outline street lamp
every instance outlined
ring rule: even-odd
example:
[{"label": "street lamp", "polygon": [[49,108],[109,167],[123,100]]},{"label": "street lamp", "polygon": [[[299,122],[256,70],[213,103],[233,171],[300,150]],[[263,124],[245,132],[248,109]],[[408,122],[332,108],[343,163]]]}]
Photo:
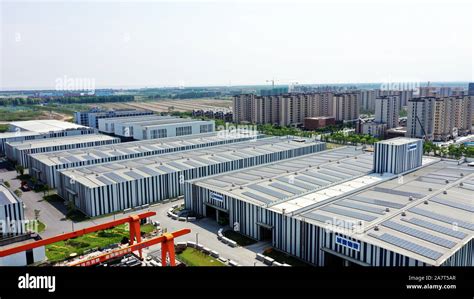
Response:
[{"label": "street lamp", "polygon": [[198,245],[199,244],[198,241],[198,233],[196,233],[196,249]]}]

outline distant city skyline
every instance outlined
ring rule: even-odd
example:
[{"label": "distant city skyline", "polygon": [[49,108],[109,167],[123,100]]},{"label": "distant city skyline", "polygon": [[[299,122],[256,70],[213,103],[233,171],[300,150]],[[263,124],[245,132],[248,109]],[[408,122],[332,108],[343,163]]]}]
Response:
[{"label": "distant city skyline", "polygon": [[57,78],[93,79],[97,88],[121,88],[264,85],[274,78],[276,85],[298,84],[363,84],[393,82],[474,82],[473,58],[474,28],[473,15],[474,7],[471,1],[403,1],[372,1],[348,2],[342,1],[294,2],[284,1],[229,2],[181,1],[174,3],[163,1],[145,1],[136,3],[105,1],[42,2],[38,3],[1,1],[0,90],[39,89],[55,89]]}]

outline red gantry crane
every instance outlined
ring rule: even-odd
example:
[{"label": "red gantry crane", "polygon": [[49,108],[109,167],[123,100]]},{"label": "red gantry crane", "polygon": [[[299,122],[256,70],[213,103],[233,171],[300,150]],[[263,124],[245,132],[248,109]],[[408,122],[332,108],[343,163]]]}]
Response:
[{"label": "red gantry crane", "polygon": [[162,235],[143,242],[141,241],[140,220],[156,215],[156,212],[146,212],[137,215],[133,215],[120,219],[75,231],[59,235],[27,244],[0,251],[0,257],[2,257],[29,250],[50,244],[77,237],[94,232],[111,228],[122,224],[129,223],[130,231],[129,246],[121,249],[112,251],[105,254],[71,264],[74,266],[89,266],[99,264],[113,258],[119,257],[137,250],[142,258],[142,249],[160,243],[162,247],[162,265],[167,266],[166,259],[169,254],[170,265],[175,266],[174,238],[190,233],[190,229],[184,229],[171,233],[166,233]]}]

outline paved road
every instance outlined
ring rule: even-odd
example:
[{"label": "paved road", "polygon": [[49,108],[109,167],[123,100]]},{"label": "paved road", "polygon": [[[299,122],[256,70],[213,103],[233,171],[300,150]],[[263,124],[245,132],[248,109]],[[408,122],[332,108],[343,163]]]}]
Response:
[{"label": "paved road", "polygon": [[[172,219],[166,216],[167,210],[172,206],[176,204],[181,204],[183,200],[160,204],[152,206],[146,210],[157,212],[156,216],[152,217],[152,220],[160,222],[162,227],[167,229],[169,232],[185,228],[190,228],[192,233],[181,237],[176,241],[196,241],[196,235],[197,233],[198,242],[211,249],[219,252],[222,257],[233,260],[241,265],[250,266],[262,266],[263,264],[255,259],[256,253],[261,253],[265,249],[272,245],[265,242],[259,242],[250,246],[233,248],[224,244],[217,239],[217,232],[221,227],[215,221],[206,218],[192,222],[183,222]],[[65,219],[66,207],[61,203],[52,204],[41,199],[44,193],[37,193],[33,191],[23,192],[21,197],[26,206],[25,211],[25,215],[26,219],[34,219],[35,215],[33,210],[40,210],[39,220],[46,225],[46,230],[40,234],[44,238],[50,237],[75,230],[84,228],[120,218],[133,213],[139,213],[142,211],[137,211],[126,214],[120,213],[115,215],[78,222],[73,222]],[[12,192],[20,187],[20,182],[16,177],[17,175],[15,171],[5,171],[3,168],[0,172],[0,178],[10,183]],[[153,251],[157,250],[159,245],[151,247],[148,251]]]}]

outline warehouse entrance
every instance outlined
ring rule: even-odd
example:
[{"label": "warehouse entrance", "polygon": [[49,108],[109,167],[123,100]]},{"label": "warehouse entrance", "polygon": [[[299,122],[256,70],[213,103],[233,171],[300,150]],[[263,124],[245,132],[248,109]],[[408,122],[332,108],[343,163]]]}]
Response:
[{"label": "warehouse entrance", "polygon": [[364,263],[345,256],[341,254],[325,248],[323,249],[324,253],[324,266],[337,267],[341,267],[368,266],[370,265]]},{"label": "warehouse entrance", "polygon": [[219,209],[211,205],[207,204],[206,205],[206,217],[213,219],[220,225],[224,226],[229,225],[229,216],[228,212],[222,209]]},{"label": "warehouse entrance", "polygon": [[270,225],[263,223],[257,222],[258,227],[259,225],[260,241],[267,241],[272,242],[272,237],[273,227]]}]

